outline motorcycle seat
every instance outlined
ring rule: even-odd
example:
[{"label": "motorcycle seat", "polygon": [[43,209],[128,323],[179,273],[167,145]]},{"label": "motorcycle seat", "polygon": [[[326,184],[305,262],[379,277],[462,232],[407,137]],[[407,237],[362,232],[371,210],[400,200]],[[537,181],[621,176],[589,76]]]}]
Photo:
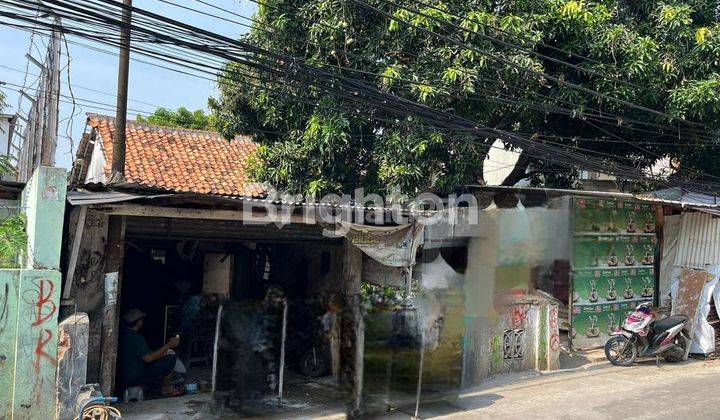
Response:
[{"label": "motorcycle seat", "polygon": [[687,316],[677,315],[667,317],[655,322],[652,327],[654,331],[658,332],[666,330],[671,328],[679,324],[687,322]]}]

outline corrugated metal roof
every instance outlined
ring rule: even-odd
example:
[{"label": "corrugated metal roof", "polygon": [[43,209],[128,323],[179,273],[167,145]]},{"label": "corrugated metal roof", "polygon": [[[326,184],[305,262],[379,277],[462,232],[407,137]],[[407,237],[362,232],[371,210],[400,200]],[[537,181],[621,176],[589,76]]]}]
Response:
[{"label": "corrugated metal roof", "polygon": [[718,206],[720,203],[717,196],[692,191],[678,187],[671,188],[663,189],[644,194],[641,194],[641,197],[651,197],[659,199],[683,204],[684,205]]},{"label": "corrugated metal roof", "polygon": [[71,191],[67,193],[67,200],[72,205],[81,205],[104,204],[123,202],[143,198],[151,198],[160,197],[166,195],[154,195],[150,196],[146,195],[134,194],[117,191],[103,191],[99,192],[87,191]]},{"label": "corrugated metal roof", "polygon": [[685,213],[681,215],[680,237],[679,235],[677,256],[674,265],[683,267],[694,268],[703,268],[709,264],[711,265],[720,264],[720,219],[715,217],[710,214],[700,213]]},{"label": "corrugated metal roof", "polygon": [[140,199],[148,199],[168,197],[181,197],[236,204],[245,202],[250,204],[301,207],[331,208],[333,209],[397,212],[404,215],[430,216],[441,211],[436,210],[416,210],[407,206],[392,207],[372,206],[365,206],[354,203],[344,203],[317,201],[313,202],[303,201],[301,197],[289,198],[281,196],[258,198],[239,196],[224,196],[213,194],[187,193],[162,193],[150,194],[130,193],[114,190],[92,191],[85,189],[68,192],[67,197],[68,202],[73,205],[109,204]]},{"label": "corrugated metal roof", "polygon": [[509,186],[473,186],[479,190],[500,191],[508,191],[518,193],[535,193],[556,196],[599,196],[603,197],[636,200],[644,202],[666,205],[682,209],[708,213],[718,216],[720,216],[720,197],[712,195],[700,193],[677,187],[660,190],[646,193],[636,194],[602,191],[571,190],[567,189],[544,188]]}]

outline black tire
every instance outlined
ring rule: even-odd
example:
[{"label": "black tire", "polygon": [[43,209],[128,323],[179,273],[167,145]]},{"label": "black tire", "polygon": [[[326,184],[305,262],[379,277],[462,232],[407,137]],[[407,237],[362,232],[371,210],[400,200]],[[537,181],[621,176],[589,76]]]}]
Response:
[{"label": "black tire", "polygon": [[616,366],[629,366],[633,364],[637,357],[637,348],[634,342],[630,342],[630,340],[624,336],[620,335],[618,336],[614,336],[606,342],[604,349],[606,357],[610,363]]},{"label": "black tire", "polygon": [[312,347],[304,352],[300,359],[300,370],[303,375],[312,378],[322,377],[329,369],[329,363],[325,354],[321,349],[315,348],[314,352]]},{"label": "black tire", "polygon": [[669,363],[677,363],[683,360],[686,352],[688,340],[684,337],[679,335],[675,340],[674,344],[677,346],[677,349],[671,353],[667,353],[663,356],[665,360]]}]

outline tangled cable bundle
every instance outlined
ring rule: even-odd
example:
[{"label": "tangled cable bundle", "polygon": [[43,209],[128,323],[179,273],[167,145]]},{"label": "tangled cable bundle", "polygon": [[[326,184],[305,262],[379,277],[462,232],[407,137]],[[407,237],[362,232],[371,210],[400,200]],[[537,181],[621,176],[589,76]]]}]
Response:
[{"label": "tangled cable bundle", "polygon": [[118,419],[122,418],[120,411],[114,407],[102,405],[93,406],[87,407],[83,410],[81,420],[105,420]]},{"label": "tangled cable bundle", "polygon": [[[421,120],[425,128],[460,141],[467,141],[487,149],[499,147],[483,143],[487,139],[500,139],[513,147],[520,148],[531,157],[570,170],[579,168],[614,175],[628,180],[650,181],[669,186],[679,185],[702,191],[720,190],[720,178],[687,166],[687,179],[669,182],[663,178],[645,173],[635,158],[546,140],[537,141],[535,135],[516,133],[484,125],[480,122],[420,103],[406,97],[383,91],[363,80],[367,76],[387,77],[383,74],[337,65],[318,66],[309,63],[303,58],[272,50],[187,24],[144,9],[122,4],[114,0],[87,0],[80,2],[65,0],[2,0],[0,8],[0,17],[11,20],[2,23],[21,30],[54,31],[84,38],[105,46],[117,47],[116,29],[124,26],[123,15],[132,11],[132,42],[129,48],[135,53],[150,58],[155,65],[185,74],[215,81],[218,73],[225,72],[227,62],[240,64],[233,69],[234,83],[241,83],[284,98],[289,90],[271,88],[278,78],[298,86],[312,87],[309,91],[321,90],[322,95],[302,94],[294,99],[317,108],[326,95],[336,100],[331,109],[371,121],[392,124],[409,116]],[[604,109],[583,107],[582,120],[605,134],[591,141],[626,143],[659,158],[664,156],[642,147],[591,122],[615,127],[621,123],[625,129],[657,134],[666,137],[685,136],[715,143],[711,128],[702,123],[680,119],[676,123],[654,122],[659,116],[672,122],[676,118],[661,110],[657,110],[568,81],[540,70],[528,68],[463,39],[436,32],[362,0],[351,0],[361,8],[438,39],[451,46],[478,54],[513,68],[517,71],[575,92],[653,116],[653,121],[643,118],[636,119],[626,113],[609,115]],[[551,61],[555,64],[631,86],[637,84],[526,48],[523,43],[515,43],[480,32],[392,0],[383,0],[382,3],[456,29],[467,34],[474,34],[496,45],[511,48]],[[577,121],[577,103],[537,93],[544,101],[534,101],[500,92],[498,96],[456,90],[456,94],[470,95],[469,99],[519,105],[543,113],[563,115]],[[277,29],[265,23],[250,25],[167,0],[158,0],[189,11],[265,31]],[[26,14],[28,10],[64,19],[61,25]],[[362,74],[364,78],[353,78],[340,74],[336,70]],[[269,6],[260,0],[250,1],[291,14],[273,5]],[[419,82],[392,76],[416,87]],[[431,85],[424,81],[422,85],[444,90],[445,85]],[[561,107],[545,103],[545,99],[565,105]],[[96,51],[117,54],[94,46],[89,46]],[[418,1],[421,5],[437,10],[437,7]],[[235,16],[251,21],[252,19],[233,12]],[[702,183],[695,180],[700,174],[704,177]],[[569,55],[592,60],[563,50]],[[465,21],[464,15],[453,15]]]}]

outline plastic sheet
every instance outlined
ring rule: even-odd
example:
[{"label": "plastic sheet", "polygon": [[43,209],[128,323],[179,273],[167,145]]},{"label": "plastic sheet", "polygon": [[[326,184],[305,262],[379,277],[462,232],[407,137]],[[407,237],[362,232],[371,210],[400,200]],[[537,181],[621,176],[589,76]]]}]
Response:
[{"label": "plastic sheet", "polygon": [[[715,351],[715,332],[713,327],[708,323],[707,319],[710,309],[710,299],[715,299],[716,309],[720,298],[720,288],[717,287],[720,275],[720,266],[716,265],[708,267],[704,270],[713,276],[712,280],[708,281],[705,285],[700,299],[699,308],[697,312],[690,351],[690,353],[706,355]],[[673,270],[673,282],[670,291],[672,296],[676,296],[679,283],[679,275],[682,270]]]}]

